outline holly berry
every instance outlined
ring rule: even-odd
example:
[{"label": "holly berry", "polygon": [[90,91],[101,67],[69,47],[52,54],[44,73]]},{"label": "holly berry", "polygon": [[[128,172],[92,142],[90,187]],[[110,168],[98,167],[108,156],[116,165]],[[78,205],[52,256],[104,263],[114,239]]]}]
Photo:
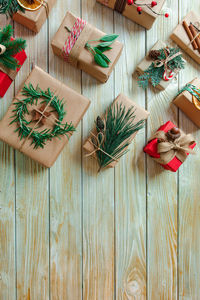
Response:
[{"label": "holly berry", "polygon": [[169,14],[167,13],[165,13],[165,17],[168,18],[169,16]]},{"label": "holly berry", "polygon": [[133,5],[134,1],[135,0],[127,0],[127,4],[129,5]]},{"label": "holly berry", "polygon": [[137,8],[137,11],[140,15],[142,13],[142,9],[139,5]]},{"label": "holly berry", "polygon": [[153,7],[157,5],[157,2],[156,1],[152,1],[151,3],[151,7]]}]

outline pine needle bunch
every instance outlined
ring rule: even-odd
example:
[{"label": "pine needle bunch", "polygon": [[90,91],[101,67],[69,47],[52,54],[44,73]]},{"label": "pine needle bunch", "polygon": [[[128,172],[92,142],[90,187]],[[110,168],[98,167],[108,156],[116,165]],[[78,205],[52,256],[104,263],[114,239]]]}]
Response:
[{"label": "pine needle bunch", "polygon": [[8,18],[8,16],[12,17],[14,13],[18,12],[16,11],[20,11],[24,12],[25,10],[21,7],[17,1],[18,0],[0,0],[0,14],[5,14]]},{"label": "pine needle bunch", "polygon": [[12,40],[11,39],[11,38],[13,34],[13,30],[11,25],[7,25],[1,30],[0,28],[0,45],[2,45],[6,47],[6,51],[2,54],[0,54],[0,63],[6,67],[10,69],[15,70],[20,67],[16,58],[13,57],[13,54],[14,55],[21,51],[25,49],[26,45],[26,41],[23,39],[19,38]]},{"label": "pine needle bunch", "polygon": [[[133,106],[127,110],[125,106],[121,103],[122,104],[112,105],[107,109],[104,120],[99,117],[97,118],[96,123],[97,136],[95,140],[92,136],[92,142],[97,150],[96,154],[100,168],[100,169],[104,168],[114,161],[118,160],[121,157],[128,151],[127,148],[131,141],[130,139],[133,134],[139,130],[144,127],[144,120],[140,120],[139,122],[135,123],[135,111]],[[99,148],[103,150],[103,151],[97,149]]]},{"label": "pine needle bunch", "polygon": [[[15,107],[13,111],[13,119],[9,124],[18,123],[18,128],[14,131],[19,133],[20,140],[29,136],[32,138],[31,146],[33,144],[35,149],[39,148],[43,148],[48,140],[52,141],[51,140],[56,137],[60,139],[60,136],[65,135],[68,137],[68,134],[76,130],[75,129],[72,123],[68,124],[67,122],[62,124],[63,119],[66,113],[64,106],[63,101],[53,94],[49,88],[45,91],[41,90],[37,85],[36,90],[30,82],[29,85],[25,85],[22,91],[22,95],[26,97],[23,101],[18,101],[14,103]],[[48,104],[51,100],[50,106],[53,107],[53,111],[57,112],[58,116],[58,120],[54,125],[53,129],[45,129],[40,132],[32,129],[29,125],[32,121],[27,121],[25,118],[25,114],[29,114],[27,107],[28,104],[32,105],[35,104],[37,105],[39,99],[44,99],[40,102]]]},{"label": "pine needle bunch", "polygon": [[[152,62],[148,69],[145,70],[143,74],[138,77],[138,85],[143,88],[146,89],[148,86],[149,81],[151,81],[151,83],[154,87],[158,85],[161,81],[162,80],[165,69],[164,64],[160,67],[156,67],[154,62]],[[167,68],[174,72],[185,68],[185,62],[181,55],[178,55],[167,63]],[[166,57],[166,55],[164,49],[157,50],[160,52],[160,55],[157,57],[158,61],[163,61]],[[169,50],[169,57],[173,57],[172,56],[180,51],[179,48],[168,48]]]}]

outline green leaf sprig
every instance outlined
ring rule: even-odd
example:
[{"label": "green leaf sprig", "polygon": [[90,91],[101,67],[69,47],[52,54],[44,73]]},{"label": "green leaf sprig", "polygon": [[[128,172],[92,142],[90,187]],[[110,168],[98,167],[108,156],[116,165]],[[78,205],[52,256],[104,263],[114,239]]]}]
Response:
[{"label": "green leaf sprig", "polygon": [[24,39],[18,38],[11,40],[11,38],[13,34],[13,30],[11,25],[7,25],[2,29],[0,29],[0,44],[6,47],[6,51],[2,54],[0,56],[0,63],[4,65],[6,67],[10,69],[15,70],[20,67],[17,60],[12,56],[23,50],[24,50],[26,46],[26,42]]},{"label": "green leaf sprig", "polygon": [[[111,35],[106,35],[96,40],[90,40],[87,42],[85,46],[87,50],[89,50],[94,57],[95,62],[99,65],[104,68],[108,68],[109,67],[110,59],[106,56],[104,52],[111,50],[112,48],[111,46],[113,42],[117,39],[118,35],[114,34],[109,34]],[[94,46],[90,44],[94,42],[100,42],[100,43],[96,45]]]}]

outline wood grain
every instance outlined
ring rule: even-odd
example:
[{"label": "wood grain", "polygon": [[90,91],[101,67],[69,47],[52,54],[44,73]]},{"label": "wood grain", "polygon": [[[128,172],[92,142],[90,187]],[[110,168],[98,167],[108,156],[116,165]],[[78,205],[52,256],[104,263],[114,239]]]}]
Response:
[{"label": "wood grain", "polygon": [[[110,169],[97,174],[97,163],[91,158],[83,158],[83,299],[88,300],[93,299],[97,300],[106,299],[113,299],[114,295],[114,170]],[[84,73],[82,75],[82,84],[83,94],[92,101],[91,105],[83,121],[83,140],[88,136],[90,131],[93,127],[95,118],[103,113],[106,108],[114,99],[114,74],[112,74],[107,83],[101,84],[91,77]],[[82,1],[82,17],[95,26],[108,34],[113,32],[113,12],[98,4],[92,0],[88,0],[86,5]]]},{"label": "wood grain", "polygon": [[[147,279],[148,299],[156,300],[159,299],[177,299],[177,190],[178,186],[176,173],[167,172],[150,158],[148,158],[147,163],[148,188],[147,199],[147,214],[148,218],[147,231],[147,236],[148,242],[147,249]],[[177,109],[170,105],[171,97],[169,93],[172,90],[177,91],[177,83],[175,82],[170,85],[166,91],[157,93],[152,90],[148,93],[147,102],[148,109],[151,114],[148,122],[148,137],[163,124],[169,120],[177,124]],[[170,33],[177,24],[177,15],[171,12],[178,10],[178,1],[167,1],[167,6],[171,8],[170,19],[158,18],[157,25],[147,32],[147,50],[148,52],[158,39],[165,41],[168,39]]]},{"label": "wood grain", "polygon": [[[146,299],[146,189],[145,158],[142,149],[145,142],[145,128],[138,133],[138,134],[129,148],[129,152],[122,158],[115,169],[115,221],[116,243],[116,299],[125,299],[129,300],[134,299]],[[119,38],[125,46],[119,63],[116,67],[115,76],[115,96],[122,92],[140,105],[145,108],[145,93],[141,88],[137,87],[137,84],[134,72],[139,60],[142,60],[145,54],[145,30],[139,26],[121,16],[115,12],[114,25],[115,23],[115,32],[119,33]],[[134,51],[134,55],[131,55],[135,41],[137,41],[137,47]]]},{"label": "wood grain", "polygon": [[[147,138],[163,123],[170,120],[178,124],[185,132],[194,134],[196,141],[200,140],[199,129],[170,103],[179,88],[199,74],[198,65],[186,55],[187,68],[179,74],[179,82],[173,81],[164,93],[149,88],[146,93],[138,87],[133,73],[137,65],[148,51],[158,39],[166,41],[175,26],[189,10],[194,9],[200,14],[200,6],[195,0],[187,1],[166,0],[166,6],[170,8],[168,19],[158,18],[152,29],[148,31],[93,0],[58,0],[48,20],[37,35],[20,25],[14,23],[15,35],[27,38],[27,49],[28,59],[4,98],[0,102],[0,118],[4,115],[13,97],[30,72],[32,64],[37,64],[52,75],[91,100],[91,105],[86,115],[53,167],[49,170],[44,169],[29,159],[0,142],[1,171],[0,176],[0,299],[5,300],[158,300],[199,300],[200,262],[199,216],[200,212],[198,179],[200,171],[199,146],[195,156],[190,156],[176,174],[165,171],[149,158],[145,159],[142,149]],[[70,66],[52,53],[50,42],[67,10],[71,11],[107,33],[117,33],[125,46],[121,57],[107,83],[102,85],[90,76]],[[96,162],[91,158],[85,158],[82,152],[82,144],[94,125],[95,118],[102,113],[121,91],[126,95],[150,111],[151,115],[144,130],[139,133],[130,147],[130,151],[120,161],[115,169],[110,169],[98,174]],[[11,20],[0,17],[1,27]]]},{"label": "wood grain", "polygon": [[[200,191],[198,187],[198,181],[200,169],[200,161],[198,141],[200,140],[200,134],[198,129],[180,110],[179,117],[180,127],[187,133],[191,133],[197,142],[196,155],[189,157],[180,170],[179,177],[179,255],[178,259],[179,273],[179,300],[187,300],[192,299],[196,300],[200,298],[200,291],[199,286],[200,276],[199,272],[200,264],[200,259],[199,255],[200,247],[199,231],[200,219],[199,220],[200,206],[199,202],[200,196]],[[184,73],[180,77],[180,88],[195,77],[199,77],[199,67],[188,55],[184,55],[187,61],[187,68]],[[179,9],[179,14],[180,20],[191,10],[200,12],[200,4],[193,0],[183,4],[181,1]]]},{"label": "wood grain", "polygon": [[[58,159],[50,171],[50,252],[50,280],[51,284],[50,289],[50,295],[52,300],[70,299],[79,300],[82,296],[82,218],[82,193],[81,153],[81,123]],[[81,72],[54,55],[50,46],[50,74],[63,82],[81,94]],[[80,1],[63,1],[57,6],[49,20],[50,30],[50,41],[51,41],[68,9],[78,16],[80,15]]]},{"label": "wood grain", "polygon": [[[16,150],[16,232],[17,254],[17,300],[26,299],[32,299],[45,300],[49,299],[49,228],[48,177],[48,170],[40,166]],[[30,71],[31,64],[37,64],[46,71],[47,69],[48,60],[47,49],[47,31],[48,25],[46,22],[39,34],[36,35],[19,24],[15,24],[15,35],[22,36],[27,39],[27,53],[28,57],[21,73],[15,81],[15,94],[19,90],[19,86],[24,82]]]},{"label": "wood grain", "polygon": [[[14,150],[8,146],[0,142],[0,162],[1,166],[0,179],[0,294],[0,298],[5,299],[14,300],[16,296],[15,281],[16,283],[16,271],[15,264],[16,266],[15,247],[15,169],[14,154]],[[14,85],[12,85],[9,90],[7,94],[1,99],[0,104],[0,117],[1,119],[6,112],[9,104],[10,104],[14,94]],[[0,26],[4,26],[10,22],[4,16],[0,16]]]}]

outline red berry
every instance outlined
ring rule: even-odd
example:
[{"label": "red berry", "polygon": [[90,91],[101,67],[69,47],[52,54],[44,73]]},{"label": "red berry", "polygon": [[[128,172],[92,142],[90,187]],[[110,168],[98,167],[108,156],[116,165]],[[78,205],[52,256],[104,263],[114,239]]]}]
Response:
[{"label": "red berry", "polygon": [[151,6],[153,7],[157,5],[157,2],[156,1],[152,1]]},{"label": "red berry", "polygon": [[165,17],[168,18],[169,16],[169,14],[167,13],[165,13]]},{"label": "red berry", "polygon": [[139,5],[137,8],[138,13],[141,13],[142,9]]},{"label": "red berry", "polygon": [[132,5],[134,2],[134,0],[127,0],[127,4],[130,5]]}]

